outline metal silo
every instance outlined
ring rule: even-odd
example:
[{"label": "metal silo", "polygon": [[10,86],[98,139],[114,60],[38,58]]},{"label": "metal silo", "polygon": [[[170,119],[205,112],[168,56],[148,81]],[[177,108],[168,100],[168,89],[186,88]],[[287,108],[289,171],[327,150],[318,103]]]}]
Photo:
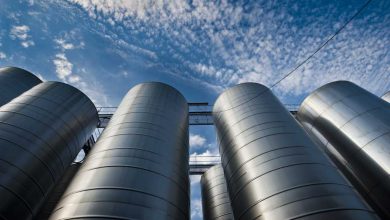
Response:
[{"label": "metal silo", "polygon": [[390,91],[386,93],[382,96],[382,99],[388,101],[386,102],[390,102]]},{"label": "metal silo", "polygon": [[384,216],[390,217],[390,108],[390,104],[369,92],[350,82],[344,81],[338,81],[327,84],[316,90],[305,99],[298,112],[297,117],[310,134],[324,147],[324,149],[361,193]]},{"label": "metal silo", "polygon": [[188,137],[188,105],[184,97],[175,89],[165,84],[153,82],[140,84],[131,89],[124,98],[107,126],[90,152],[53,213],[49,219],[88,219],[92,218],[109,219],[189,219]]},{"label": "metal silo", "polygon": [[40,79],[33,74],[25,70],[19,68],[13,67],[6,67],[4,68],[0,68],[0,106],[4,105],[10,101],[14,98],[26,91],[38,84],[42,82]]},{"label": "metal silo", "polygon": [[227,189],[226,181],[224,176],[223,169],[221,165],[215,165],[209,169],[202,175],[201,180],[202,201],[203,213],[204,220],[234,220],[234,218],[231,206],[229,195]]},{"label": "metal silo", "polygon": [[4,219],[17,220],[30,219],[37,214],[39,208],[50,190],[62,176],[65,170],[72,162],[81,148],[97,125],[97,111],[92,102],[80,91],[68,85],[57,82],[44,82],[32,88],[0,108],[0,183],[0,217]]},{"label": "metal silo", "polygon": [[59,201],[69,184],[71,182],[81,165],[81,163],[74,163],[69,166],[66,170],[64,174],[59,181],[58,180],[54,187],[49,193],[38,213],[36,217],[33,218],[36,220],[47,220],[58,203]]},{"label": "metal silo", "polygon": [[255,83],[244,83],[233,87],[221,94],[214,105],[213,114],[219,140],[221,157],[235,219],[263,219],[267,220],[294,219],[377,219],[376,215],[364,202],[324,154],[309,138],[301,127],[267,87]]}]

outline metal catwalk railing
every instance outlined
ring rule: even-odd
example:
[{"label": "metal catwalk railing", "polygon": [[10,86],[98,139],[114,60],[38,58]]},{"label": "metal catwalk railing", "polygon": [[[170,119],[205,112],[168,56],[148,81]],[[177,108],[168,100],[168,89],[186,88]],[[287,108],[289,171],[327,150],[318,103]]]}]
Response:
[{"label": "metal catwalk railing", "polygon": [[189,171],[190,175],[200,175],[204,173],[208,169],[213,166],[220,163],[220,155],[214,155],[210,156],[202,155],[190,155],[189,160]]},{"label": "metal catwalk railing", "polygon": [[[208,104],[207,102],[203,103],[188,103],[189,107],[189,125],[213,125],[212,110],[213,106]],[[118,107],[97,107],[97,108],[99,115],[99,123],[98,128],[105,128],[107,125],[112,116],[115,112],[117,108]],[[294,116],[299,106],[295,104],[284,104],[284,105]]]},{"label": "metal catwalk railing", "polygon": [[[189,125],[193,126],[196,125],[213,125],[212,110],[213,106],[206,103],[189,103]],[[199,155],[190,155],[189,160],[189,171],[190,175],[199,175],[203,174],[206,170],[215,165],[220,163],[220,155],[209,155],[205,156]],[[97,140],[101,133],[107,125],[109,121],[115,112],[118,107],[97,107],[98,112],[99,116],[99,122],[98,126],[93,135],[93,138],[89,142],[93,144]],[[283,104],[294,116],[299,106],[294,104]],[[87,154],[92,146],[87,144],[84,149]]]}]

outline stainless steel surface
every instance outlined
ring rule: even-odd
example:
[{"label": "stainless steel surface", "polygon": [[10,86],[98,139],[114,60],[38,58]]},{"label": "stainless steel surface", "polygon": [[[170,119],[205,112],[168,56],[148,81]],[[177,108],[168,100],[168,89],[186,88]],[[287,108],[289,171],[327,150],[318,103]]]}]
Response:
[{"label": "stainless steel surface", "polygon": [[71,86],[57,82],[44,82],[36,86],[4,105],[0,109],[0,215],[1,219],[18,220],[31,219],[38,211],[48,193],[65,172],[66,167],[70,165],[92,132],[96,127],[98,118],[96,109],[91,101],[83,93]]},{"label": "stainless steel surface", "polygon": [[245,83],[233,87],[221,94],[214,105],[214,122],[216,126],[220,147],[221,156],[235,219],[263,219],[267,220],[296,219],[377,219],[376,214],[370,209],[319,148],[309,138],[302,128],[267,87],[254,83]]},{"label": "stainless steel surface", "polygon": [[344,81],[337,81],[326,85],[316,90],[304,100],[298,112],[297,118],[299,119],[306,129],[325,150],[350,180],[357,188],[380,213],[390,220],[390,109],[390,104],[356,85],[350,82]]},{"label": "stainless steel surface", "polygon": [[0,68],[0,106],[4,105],[10,101],[14,98],[26,91],[38,84],[42,82],[40,79],[33,74],[25,70],[19,68],[13,67],[6,67],[4,68]]},{"label": "stainless steel surface", "polygon": [[53,213],[49,219],[143,219],[147,220],[156,219],[189,219],[189,213],[188,136],[188,106],[184,97],[176,89],[161,83],[144,83],[136,86],[129,91],[92,149]]},{"label": "stainless steel surface", "polygon": [[204,220],[234,220],[234,218],[232,210],[229,196],[222,166],[220,165],[215,165],[209,169],[202,175],[201,180],[202,204],[203,216]]},{"label": "stainless steel surface", "polygon": [[382,96],[382,99],[388,101],[386,102],[390,102],[390,91],[386,93]]},{"label": "stainless steel surface", "polygon": [[76,163],[72,164],[67,168],[65,173],[50,192],[44,202],[37,216],[33,219],[38,220],[47,220],[58,203],[61,197],[77,172],[81,165],[81,163]]}]

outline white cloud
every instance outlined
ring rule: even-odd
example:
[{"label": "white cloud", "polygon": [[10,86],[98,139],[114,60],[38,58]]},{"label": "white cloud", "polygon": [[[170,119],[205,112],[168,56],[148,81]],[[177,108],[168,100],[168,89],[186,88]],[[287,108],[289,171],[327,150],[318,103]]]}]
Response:
[{"label": "white cloud", "polygon": [[[271,1],[259,2],[255,1],[245,4],[222,1],[211,1],[195,0],[190,2],[173,0],[164,2],[148,1],[113,1],[103,0],[97,1],[67,0],[81,6],[93,18],[105,19],[107,23],[120,23],[129,29],[131,34],[141,34],[148,36],[139,44],[153,45],[155,49],[147,51],[157,56],[161,54],[174,60],[163,64],[163,68],[168,72],[209,87],[216,87],[215,91],[238,83],[251,81],[271,85],[292,69],[311,53],[343,24],[360,6],[356,4],[349,10],[339,10],[339,2],[322,6],[300,2],[292,2],[285,5],[277,5]],[[274,89],[277,94],[283,96],[289,95],[298,96],[309,92],[321,85],[330,81],[344,79],[351,80],[376,93],[381,93],[390,88],[390,83],[387,79],[390,66],[390,57],[389,48],[385,46],[390,44],[390,28],[384,24],[390,23],[390,16],[384,13],[384,3],[371,3],[382,4],[367,8],[362,15],[358,17],[325,48],[312,59]],[[117,34],[117,41],[133,42],[134,38],[128,38]],[[305,17],[297,16],[305,12]]]},{"label": "white cloud", "polygon": [[[73,43],[68,42],[70,41],[69,39],[67,40],[63,38],[58,38],[54,40],[54,41],[62,51],[77,49],[81,49],[84,48],[85,44],[83,41],[78,42],[78,45],[76,45]],[[70,38],[72,37],[68,35],[73,35],[71,34],[67,34],[66,33],[65,38]]]},{"label": "white cloud", "polygon": [[35,45],[34,41],[32,40],[30,35],[29,34],[30,30],[29,26],[25,25],[21,25],[19,26],[12,26],[11,30],[10,31],[10,35],[11,39],[18,39],[21,41],[21,45],[26,48],[30,47]]},{"label": "white cloud", "polygon": [[72,43],[68,43],[63,39],[55,39],[54,41],[64,50],[70,50],[75,48],[75,47]]},{"label": "white cloud", "polygon": [[25,41],[21,42],[21,45],[25,48],[27,48],[31,46],[34,46],[35,44],[33,41],[29,40],[27,41]]},{"label": "white cloud", "polygon": [[[57,77],[63,81],[63,82],[68,83],[76,87],[82,91],[98,106],[110,106],[107,95],[104,95],[104,90],[99,82],[91,76],[88,81],[85,81],[81,75],[73,73],[74,66],[68,59],[64,53],[58,53],[53,60],[53,64],[55,65]],[[89,74],[84,68],[79,71],[85,75]]]},{"label": "white cloud", "polygon": [[191,219],[193,219],[197,218],[201,219],[203,218],[202,211],[202,203],[201,199],[195,199],[191,200]]},{"label": "white cloud", "polygon": [[0,59],[4,59],[7,58],[7,55],[3,52],[0,51]]},{"label": "white cloud", "polygon": [[206,138],[203,137],[197,134],[190,134],[189,139],[190,148],[191,147],[200,147],[204,146],[206,142]]},{"label": "white cloud", "polygon": [[56,68],[56,72],[58,77],[59,78],[65,82],[68,82],[68,76],[69,78],[72,74],[73,63],[72,65],[71,61],[70,63],[64,53],[63,53],[56,54],[56,57],[53,61],[54,64]]}]

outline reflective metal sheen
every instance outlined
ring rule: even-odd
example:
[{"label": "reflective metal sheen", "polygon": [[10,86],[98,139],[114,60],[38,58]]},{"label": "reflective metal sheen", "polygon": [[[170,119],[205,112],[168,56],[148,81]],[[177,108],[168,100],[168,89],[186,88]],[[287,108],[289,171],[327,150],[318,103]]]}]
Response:
[{"label": "reflective metal sheen", "polygon": [[81,163],[74,163],[68,167],[65,173],[50,192],[45,200],[45,201],[36,217],[33,219],[38,220],[47,220],[58,203],[60,201],[61,197],[77,172],[81,165]]},{"label": "reflective metal sheen", "polygon": [[143,219],[147,220],[156,219],[189,219],[188,133],[188,106],[184,97],[175,89],[165,84],[153,82],[140,84],[131,89],[124,98],[112,118],[92,149],[53,213],[49,219]]},{"label": "reflective metal sheen", "polygon": [[220,165],[215,165],[209,169],[202,175],[201,180],[202,204],[203,216],[204,220],[234,220],[234,218],[232,210],[229,196],[222,166]]},{"label": "reflective metal sheen", "polygon": [[18,220],[29,219],[36,215],[47,194],[62,176],[67,168],[72,162],[97,125],[98,118],[96,109],[92,102],[82,92],[71,86],[57,82],[45,82],[37,85],[0,108],[0,219]]},{"label": "reflective metal sheen", "polygon": [[306,129],[324,148],[324,149],[361,193],[365,197],[372,203],[374,208],[379,208],[388,219],[390,219],[390,109],[390,104],[358,86],[350,82],[344,81],[337,81],[325,85],[316,90],[305,99],[298,112],[297,117]]},{"label": "reflective metal sheen", "polygon": [[233,87],[221,94],[215,104],[213,113],[219,141],[221,157],[235,219],[263,219],[268,220],[291,219],[377,219],[376,214],[370,209],[319,148],[309,138],[301,127],[267,87],[255,83],[244,83]]},{"label": "reflective metal sheen", "polygon": [[4,105],[16,97],[29,89],[42,82],[40,79],[33,74],[25,70],[19,68],[13,67],[7,67],[3,68],[0,68],[0,106]]},{"label": "reflective metal sheen", "polygon": [[390,91],[386,93],[382,96],[382,99],[388,101],[386,102],[390,102]]}]

